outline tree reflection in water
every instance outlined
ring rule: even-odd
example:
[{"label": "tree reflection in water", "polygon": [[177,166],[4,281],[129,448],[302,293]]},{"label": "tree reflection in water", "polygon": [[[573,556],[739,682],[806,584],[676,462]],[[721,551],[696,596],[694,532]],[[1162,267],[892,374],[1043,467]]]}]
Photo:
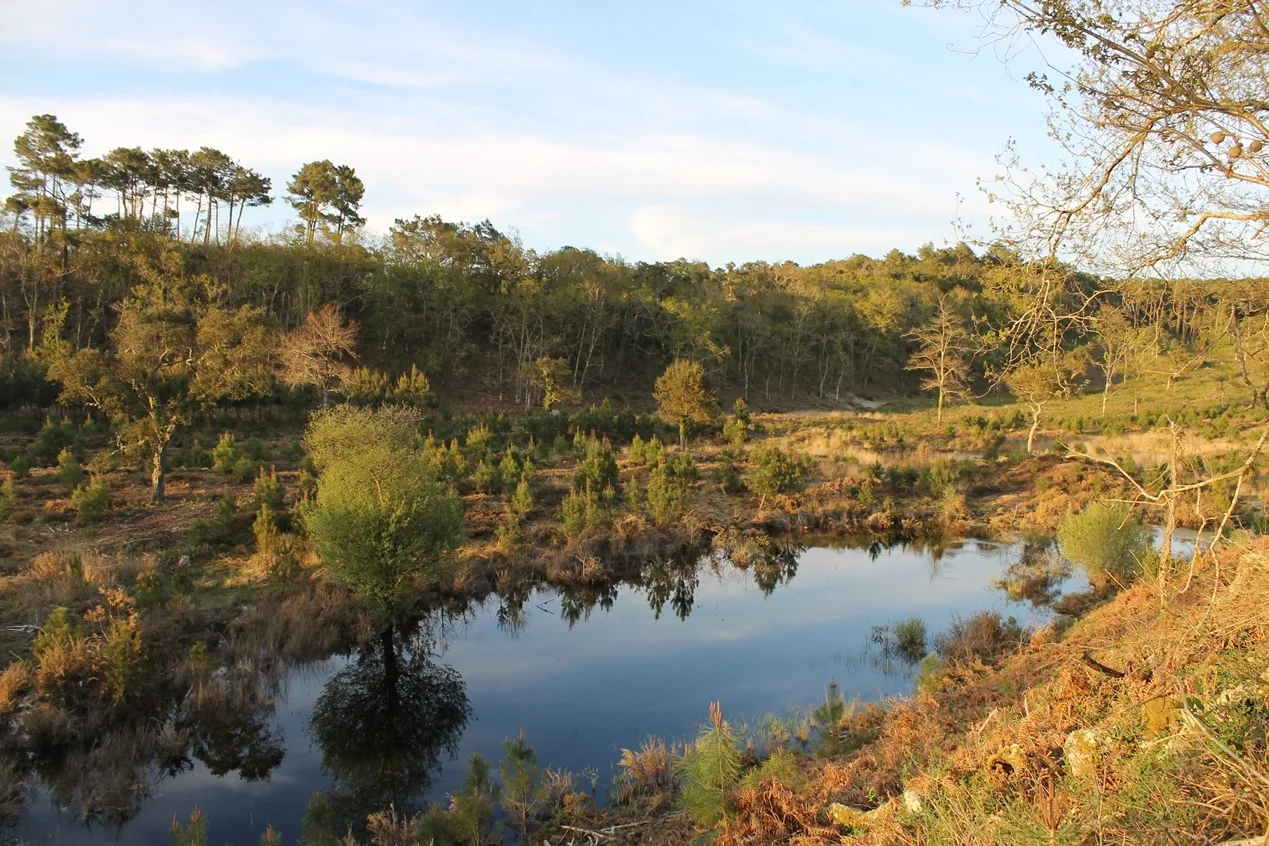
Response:
[{"label": "tree reflection in water", "polygon": [[414,813],[441,766],[441,756],[452,757],[472,712],[464,683],[457,670],[433,663],[425,636],[417,634],[398,647],[392,628],[382,634],[377,644],[334,675],[326,683],[311,715],[310,728],[322,752],[323,766],[335,781],[334,799],[342,816],[363,818],[368,813],[393,805],[402,814]]},{"label": "tree reflection in water", "polygon": [[1073,574],[1073,566],[1058,554],[1051,540],[1025,540],[1020,557],[1009,564],[1003,576],[994,585],[1004,592],[1008,599],[1015,602],[1028,601],[1034,608],[1050,607],[1061,597],[1064,584]]}]

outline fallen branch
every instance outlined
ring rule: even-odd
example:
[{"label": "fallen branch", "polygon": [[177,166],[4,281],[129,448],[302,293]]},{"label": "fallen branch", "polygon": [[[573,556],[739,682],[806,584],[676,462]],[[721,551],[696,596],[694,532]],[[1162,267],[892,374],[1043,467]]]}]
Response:
[{"label": "fallen branch", "polygon": [[1092,657],[1091,650],[1083,652],[1082,660],[1088,666],[1112,678],[1120,679],[1125,677],[1127,673],[1123,671],[1116,670],[1101,663]]}]

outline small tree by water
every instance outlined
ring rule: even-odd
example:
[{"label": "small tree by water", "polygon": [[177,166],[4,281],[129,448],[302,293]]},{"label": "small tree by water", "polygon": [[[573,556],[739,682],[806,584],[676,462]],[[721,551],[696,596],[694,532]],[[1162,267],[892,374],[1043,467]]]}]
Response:
[{"label": "small tree by water", "polygon": [[310,426],[306,441],[319,472],[316,505],[307,513],[304,523],[316,550],[331,576],[364,598],[373,618],[381,624],[390,620],[411,582],[439,582],[449,576],[448,557],[462,540],[464,520],[461,499],[436,479],[432,466],[415,446],[417,428],[411,424],[418,414],[411,409],[393,408],[370,410],[342,406],[320,414]]},{"label": "small tree by water", "polygon": [[1108,577],[1125,582],[1139,571],[1147,550],[1147,533],[1144,527],[1135,520],[1128,505],[1120,503],[1092,502],[1079,513],[1067,518],[1058,531],[1058,541],[1062,554],[1072,562],[1085,567],[1091,577]]}]

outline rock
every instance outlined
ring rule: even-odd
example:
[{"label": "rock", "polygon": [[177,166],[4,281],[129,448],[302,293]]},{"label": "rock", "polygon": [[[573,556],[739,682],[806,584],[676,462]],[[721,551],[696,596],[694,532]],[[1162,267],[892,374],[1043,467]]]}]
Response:
[{"label": "rock", "polygon": [[1063,746],[1063,751],[1068,772],[1075,778],[1084,779],[1094,775],[1102,752],[1102,735],[1097,729],[1076,729],[1067,736]]},{"label": "rock", "polygon": [[828,806],[827,813],[831,822],[840,827],[858,830],[865,830],[871,826],[872,822],[873,812],[862,811],[834,802]]},{"label": "rock", "polygon": [[987,769],[1000,769],[1007,775],[1020,771],[1026,766],[1026,757],[1017,743],[1010,746],[1003,748],[988,758],[987,763]]},{"label": "rock", "polygon": [[1181,721],[1181,709],[1176,700],[1170,697],[1163,697],[1147,701],[1142,707],[1142,719],[1143,735],[1145,739],[1152,740],[1172,734],[1179,728]]}]

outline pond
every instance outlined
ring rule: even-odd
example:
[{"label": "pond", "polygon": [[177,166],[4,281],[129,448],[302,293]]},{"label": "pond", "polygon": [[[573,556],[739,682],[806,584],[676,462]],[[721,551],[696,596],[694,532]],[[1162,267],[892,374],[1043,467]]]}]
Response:
[{"label": "pond", "polygon": [[[166,843],[173,816],[185,819],[197,805],[209,821],[212,843],[255,844],[268,823],[293,843],[311,794],[337,787],[352,805],[372,811],[396,800],[441,801],[459,785],[472,752],[498,761],[504,740],[523,731],[543,766],[572,770],[603,799],[623,747],[637,748],[649,735],[686,740],[708,716],[709,703],[718,699],[732,721],[816,705],[834,680],[848,699],[871,700],[912,691],[914,666],[880,656],[872,638],[874,627],[915,616],[924,620],[931,635],[946,629],[954,617],[992,608],[1023,623],[1044,621],[1046,600],[1086,585],[1070,574],[1001,591],[996,582],[1033,549],[969,539],[935,551],[915,546],[779,550],[742,569],[726,561],[706,561],[694,568],[670,567],[642,584],[581,591],[540,590],[509,600],[492,597],[464,614],[397,637],[362,654],[335,657],[289,671],[263,713],[226,731],[233,754],[226,758],[212,742],[180,767],[151,766],[145,783],[130,786],[133,807],[110,824],[87,824],[40,788],[11,835],[33,844]],[[80,784],[76,796],[91,795],[91,784]]]}]

